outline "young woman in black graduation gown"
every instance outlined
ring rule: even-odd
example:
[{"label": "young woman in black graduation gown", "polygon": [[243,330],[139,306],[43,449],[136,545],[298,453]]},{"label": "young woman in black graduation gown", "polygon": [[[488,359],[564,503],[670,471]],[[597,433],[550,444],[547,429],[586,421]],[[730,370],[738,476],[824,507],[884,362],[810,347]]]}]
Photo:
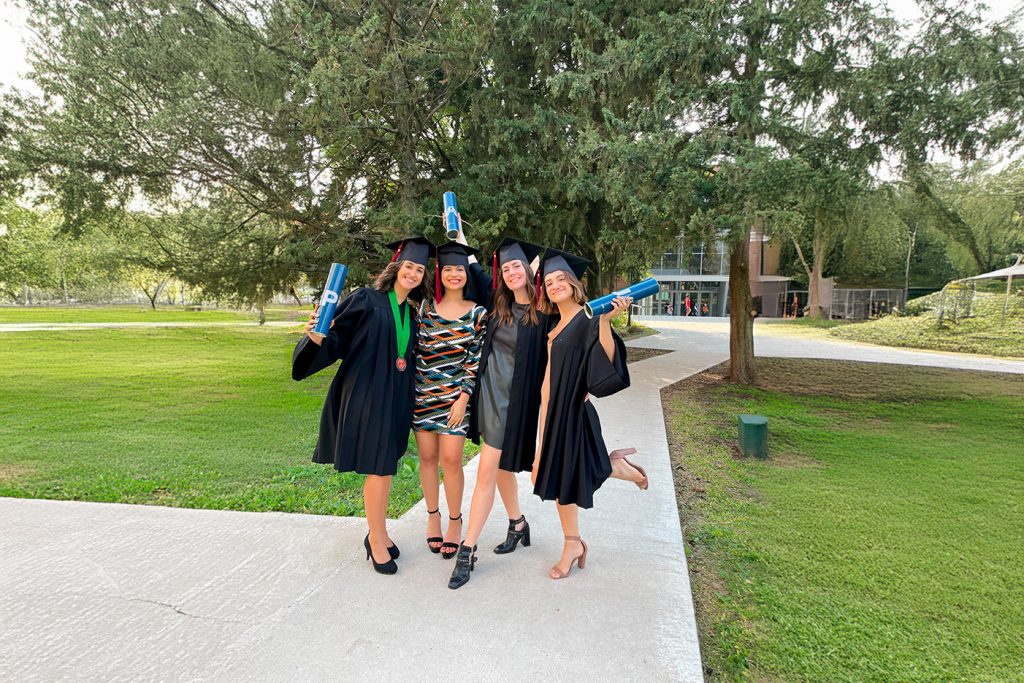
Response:
[{"label": "young woman in black graduation gown", "polygon": [[540,387],[546,361],[545,336],[550,327],[549,317],[537,311],[535,282],[530,263],[544,248],[526,242],[505,238],[492,255],[493,272],[489,277],[475,261],[470,266],[476,292],[483,294],[476,300],[488,308],[487,330],[481,355],[477,386],[470,415],[469,435],[481,448],[476,481],[472,497],[466,532],[449,583],[449,588],[456,589],[467,583],[476,560],[476,544],[492,508],[497,487],[509,519],[506,540],[493,549],[498,555],[514,552],[519,543],[530,546],[530,529],[519,505],[517,473],[531,469],[535,449]]},{"label": "young woman in black graduation gown", "polygon": [[610,312],[591,319],[583,312],[584,292],[579,280],[589,263],[568,253],[548,249],[541,267],[544,288],[541,299],[542,309],[559,316],[548,336],[548,364],[541,391],[539,444],[533,466],[534,492],[544,500],[555,500],[565,538],[562,555],[549,574],[552,579],[566,578],[574,562],[582,569],[585,565],[587,549],[579,534],[579,508],[593,507],[593,493],[610,477],[625,479],[646,490],[647,480],[644,471],[624,458],[633,450],[625,449],[609,455],[602,437],[599,418],[587,395],[609,396],[629,386],[625,345],[611,327],[611,319],[631,304],[629,297],[617,297]]},{"label": "young woman in black graduation gown", "polygon": [[415,306],[409,300],[422,300],[430,297],[424,276],[432,244],[423,238],[412,238],[388,246],[396,250],[392,263],[379,275],[373,287],[357,288],[338,304],[329,333],[322,338],[312,332],[319,315],[315,309],[293,354],[292,375],[295,380],[303,379],[339,361],[343,361],[328,391],[321,416],[319,438],[312,457],[316,463],[331,464],[340,472],[352,471],[366,475],[363,493],[368,532],[363,545],[377,572],[395,574],[399,552],[387,533],[386,518],[391,482],[399,460],[407,448],[413,413],[415,364]]}]

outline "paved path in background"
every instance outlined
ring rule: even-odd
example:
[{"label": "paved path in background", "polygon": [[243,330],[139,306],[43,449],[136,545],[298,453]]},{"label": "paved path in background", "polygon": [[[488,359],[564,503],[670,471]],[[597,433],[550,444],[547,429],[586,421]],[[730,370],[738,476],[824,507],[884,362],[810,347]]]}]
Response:
[{"label": "paved path in background", "polygon": [[[500,558],[489,550],[504,537],[505,516],[499,502],[482,536],[479,562],[470,584],[455,592],[445,586],[453,564],[429,553],[424,543],[425,507],[422,502],[389,527],[402,553],[397,577],[374,574],[360,548],[365,526],[362,519],[275,513],[251,513],[0,498],[0,680],[28,680],[426,680],[465,677],[475,680],[702,680],[694,614],[660,402],[660,388],[727,359],[729,331],[724,321],[647,320],[661,332],[632,344],[674,351],[631,365],[632,388],[597,402],[609,447],[635,445],[653,483],[646,493],[625,482],[609,481],[596,496],[596,508],[582,513],[582,534],[591,547],[586,569],[558,582],[545,577],[560,552],[561,535],[553,505],[532,496],[527,475],[520,475],[521,496],[532,530],[533,546]],[[756,346],[759,355],[840,358],[1024,373],[1024,362],[779,336],[767,325],[758,324]],[[467,465],[467,504],[476,473],[476,460]]]},{"label": "paved path in background", "polygon": [[[175,322],[170,321],[162,322],[102,322],[80,323],[0,323],[0,333],[44,331],[65,331],[99,329],[143,328],[234,327],[260,327],[259,323],[254,321],[241,321],[232,321],[191,322],[187,321]],[[264,327],[297,327],[302,325],[303,321],[268,321],[263,324]]]},{"label": "paved path in background", "polygon": [[[892,364],[901,364],[1013,373],[1024,373],[1024,361],[966,354],[896,348],[824,338],[805,337],[785,329],[782,323],[771,321],[756,321],[755,326],[755,355],[765,357],[826,358]],[[694,318],[684,319],[659,316],[637,317],[638,321],[659,330],[659,334],[638,340],[634,345],[678,350],[682,353],[716,354],[721,362],[728,359],[729,327],[727,318]]]}]

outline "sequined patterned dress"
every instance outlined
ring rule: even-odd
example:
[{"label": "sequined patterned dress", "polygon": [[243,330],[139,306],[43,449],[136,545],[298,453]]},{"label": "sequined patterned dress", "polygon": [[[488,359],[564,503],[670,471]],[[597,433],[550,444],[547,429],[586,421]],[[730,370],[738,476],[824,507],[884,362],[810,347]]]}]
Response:
[{"label": "sequined patterned dress", "polygon": [[446,319],[436,311],[431,301],[428,309],[420,316],[417,335],[415,399],[413,430],[466,436],[469,417],[469,408],[461,424],[453,428],[448,426],[450,409],[462,392],[472,396],[475,390],[482,343],[486,327],[486,308],[475,306],[463,316],[455,320]]}]

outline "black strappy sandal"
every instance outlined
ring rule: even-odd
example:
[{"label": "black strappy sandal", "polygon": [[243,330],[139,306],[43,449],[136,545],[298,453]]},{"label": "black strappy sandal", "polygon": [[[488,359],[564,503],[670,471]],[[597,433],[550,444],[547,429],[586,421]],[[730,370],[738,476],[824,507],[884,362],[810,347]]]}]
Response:
[{"label": "black strappy sandal", "polygon": [[[443,542],[440,548],[441,555],[446,560],[454,557],[458,551],[461,543]],[[462,515],[460,511],[459,517],[451,517],[449,514],[449,519],[452,521],[460,521],[460,527],[461,525]]]},{"label": "black strappy sandal", "polygon": [[[430,551],[435,554],[441,552],[441,546],[435,546],[430,544],[437,543],[443,543],[443,537],[427,537],[426,542]],[[432,511],[427,510],[428,515],[434,514],[438,514],[440,518],[439,508]]]},{"label": "black strappy sandal", "polygon": [[[508,525],[507,538],[503,543],[494,548],[495,554],[507,554],[515,551],[518,544],[522,542],[523,547],[529,547],[531,544],[529,523],[525,520],[525,514],[516,519],[510,519]],[[523,529],[516,529],[517,524],[523,524]]]},{"label": "black strappy sandal", "polygon": [[457,589],[467,583],[470,578],[470,573],[475,567],[477,546],[470,547],[465,545],[460,545],[455,567],[448,584],[449,589]]}]

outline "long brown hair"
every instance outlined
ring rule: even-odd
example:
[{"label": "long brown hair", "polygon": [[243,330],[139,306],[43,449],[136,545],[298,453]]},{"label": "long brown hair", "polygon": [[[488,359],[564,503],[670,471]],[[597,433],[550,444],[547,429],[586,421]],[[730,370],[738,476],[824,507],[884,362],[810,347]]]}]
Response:
[{"label": "long brown hair", "polygon": [[[563,271],[567,277],[567,281],[570,285],[575,302],[582,305],[586,302],[586,298],[585,291],[581,282],[572,272],[567,271]],[[546,314],[550,315],[558,312],[558,308],[548,299],[545,284],[541,282],[541,293],[539,303],[540,310]]]},{"label": "long brown hair", "polygon": [[[391,263],[378,275],[373,285],[374,289],[379,292],[386,293],[392,289],[397,279],[397,275],[404,260],[400,260]],[[409,293],[409,298],[419,302],[428,300],[432,294],[425,268],[423,278],[420,284]]]},{"label": "long brown hair", "polygon": [[[497,275],[497,288],[493,300],[493,313],[499,324],[512,325],[515,321],[512,310],[512,303],[514,299],[514,293],[506,284],[500,269]],[[529,264],[522,262],[527,276],[526,289],[530,302],[523,317],[523,324],[534,325],[538,324],[536,300],[536,290],[534,284],[534,274]]]}]

